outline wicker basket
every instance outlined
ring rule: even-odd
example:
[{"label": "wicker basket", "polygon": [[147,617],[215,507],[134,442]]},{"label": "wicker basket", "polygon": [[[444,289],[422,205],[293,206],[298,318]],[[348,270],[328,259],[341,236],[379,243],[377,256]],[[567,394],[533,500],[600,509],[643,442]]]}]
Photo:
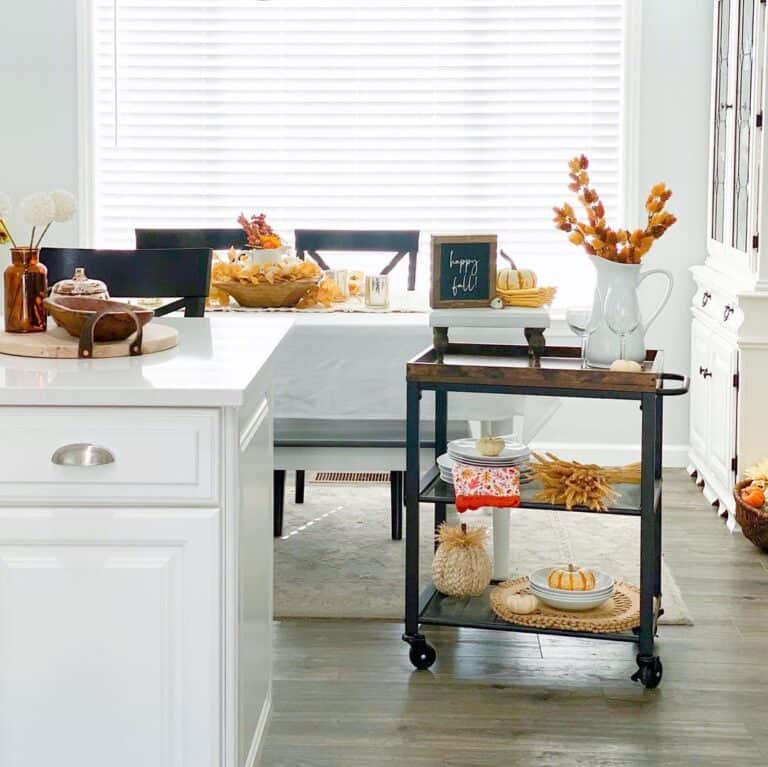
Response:
[{"label": "wicker basket", "polygon": [[240,306],[251,308],[270,308],[291,307],[295,306],[308,290],[318,284],[318,279],[313,279],[278,283],[273,285],[267,283],[257,284],[252,284],[236,282],[214,282],[213,286],[225,292],[233,297]]},{"label": "wicker basket", "polygon": [[744,503],[741,499],[741,491],[752,483],[749,479],[737,484],[734,490],[734,495],[736,506],[735,515],[745,537],[761,549],[768,550],[768,511],[752,507]]}]

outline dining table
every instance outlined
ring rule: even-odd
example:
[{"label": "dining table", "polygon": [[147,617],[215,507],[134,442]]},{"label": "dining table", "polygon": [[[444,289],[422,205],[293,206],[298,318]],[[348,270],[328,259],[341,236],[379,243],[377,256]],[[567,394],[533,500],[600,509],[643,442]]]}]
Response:
[{"label": "dining table", "polygon": [[[357,460],[361,452],[342,447],[346,437],[350,443],[360,441],[360,422],[402,422],[404,428],[406,405],[405,371],[407,362],[428,348],[433,342],[429,308],[398,311],[316,311],[306,310],[287,312],[294,323],[275,359],[274,396],[276,431],[288,423],[292,434],[317,435],[319,427],[332,430],[337,446],[324,449],[323,466],[305,466],[309,469],[331,468],[337,460],[339,471],[347,469],[350,460]],[[450,394],[448,406],[450,421],[466,421],[466,434],[515,434],[527,444],[561,405],[557,398],[549,398],[487,394]],[[451,330],[451,342],[525,344],[524,326],[517,327],[456,327]],[[503,510],[494,512],[494,576],[507,577],[509,569],[509,515]],[[256,336],[261,319],[273,313],[268,310],[234,310],[242,322],[253,323]],[[434,395],[425,391],[421,407],[422,419],[434,421]],[[275,466],[280,466],[281,455],[278,447]],[[284,466],[290,470],[302,464]]]}]

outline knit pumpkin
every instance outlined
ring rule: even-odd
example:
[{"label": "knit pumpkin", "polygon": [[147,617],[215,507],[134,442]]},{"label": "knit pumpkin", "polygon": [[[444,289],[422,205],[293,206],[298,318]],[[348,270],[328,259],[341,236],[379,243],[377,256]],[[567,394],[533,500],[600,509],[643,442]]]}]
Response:
[{"label": "knit pumpkin", "polygon": [[481,527],[468,530],[466,524],[450,526],[443,522],[438,529],[437,538],[439,545],[433,557],[432,568],[432,578],[435,586],[440,592],[449,596],[464,598],[481,595],[489,584],[492,573],[491,561],[483,545],[487,532],[485,528]]},{"label": "knit pumpkin", "polygon": [[497,288],[506,291],[510,290],[529,289],[537,287],[537,277],[534,270],[505,268],[498,271],[496,280]]},{"label": "knit pumpkin", "polygon": [[557,568],[552,570],[548,577],[548,585],[552,588],[574,591],[586,591],[594,589],[596,580],[594,573],[590,570],[582,569],[570,563],[566,568]]}]

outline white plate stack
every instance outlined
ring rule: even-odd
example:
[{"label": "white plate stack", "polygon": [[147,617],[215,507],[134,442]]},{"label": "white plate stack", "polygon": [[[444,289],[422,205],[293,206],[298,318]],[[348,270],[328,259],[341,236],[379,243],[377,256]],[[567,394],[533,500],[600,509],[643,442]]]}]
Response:
[{"label": "white plate stack", "polygon": [[466,465],[485,468],[495,468],[516,467],[520,469],[521,475],[521,484],[530,481],[529,471],[530,449],[513,435],[501,437],[505,443],[504,448],[498,456],[484,456],[479,453],[476,446],[477,439],[471,438],[464,438],[451,441],[447,447],[447,453],[441,456],[437,460],[441,478],[446,483],[453,484],[452,472],[453,466],[458,462]]},{"label": "white plate stack", "polygon": [[529,577],[530,591],[545,604],[556,609],[571,611],[584,611],[598,607],[613,595],[614,587],[614,579],[609,575],[599,570],[591,568],[596,580],[595,588],[587,591],[575,591],[552,588],[548,584],[548,578],[553,569],[551,566],[535,570]]}]

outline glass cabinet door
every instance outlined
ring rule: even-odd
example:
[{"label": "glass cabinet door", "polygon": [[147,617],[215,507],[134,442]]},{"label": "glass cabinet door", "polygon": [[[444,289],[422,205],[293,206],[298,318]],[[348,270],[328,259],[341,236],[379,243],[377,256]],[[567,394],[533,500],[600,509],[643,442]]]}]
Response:
[{"label": "glass cabinet door", "polygon": [[712,197],[711,224],[710,238],[718,242],[724,242],[726,204],[725,200],[727,187],[728,159],[727,131],[728,111],[732,105],[728,104],[729,90],[730,22],[731,0],[720,0],[717,24],[715,79],[713,142]]},{"label": "glass cabinet door", "polygon": [[762,108],[758,99],[763,75],[760,64],[762,47],[759,32],[764,22],[765,7],[760,0],[714,0],[713,102],[712,106],[710,204],[708,228],[708,248],[710,256],[726,263],[724,259],[735,268],[754,269],[754,250],[753,239],[756,232],[759,168],[761,134],[756,119]]},{"label": "glass cabinet door", "polygon": [[752,109],[752,89],[754,58],[754,22],[755,0],[739,0],[737,49],[735,53],[734,64],[736,68],[736,91],[734,107],[735,128],[734,133],[734,144],[733,219],[731,235],[731,245],[739,251],[746,251],[751,238],[749,229],[751,196],[750,192],[751,150],[752,131],[754,124]]},{"label": "glass cabinet door", "polygon": [[728,171],[728,111],[730,107],[728,103],[728,72],[731,32],[731,0],[720,0],[717,21],[717,36],[715,42],[715,85],[714,122],[712,136],[712,150],[714,154],[712,165],[712,204],[710,237],[718,242],[723,242],[725,227],[725,206],[726,178]]}]

